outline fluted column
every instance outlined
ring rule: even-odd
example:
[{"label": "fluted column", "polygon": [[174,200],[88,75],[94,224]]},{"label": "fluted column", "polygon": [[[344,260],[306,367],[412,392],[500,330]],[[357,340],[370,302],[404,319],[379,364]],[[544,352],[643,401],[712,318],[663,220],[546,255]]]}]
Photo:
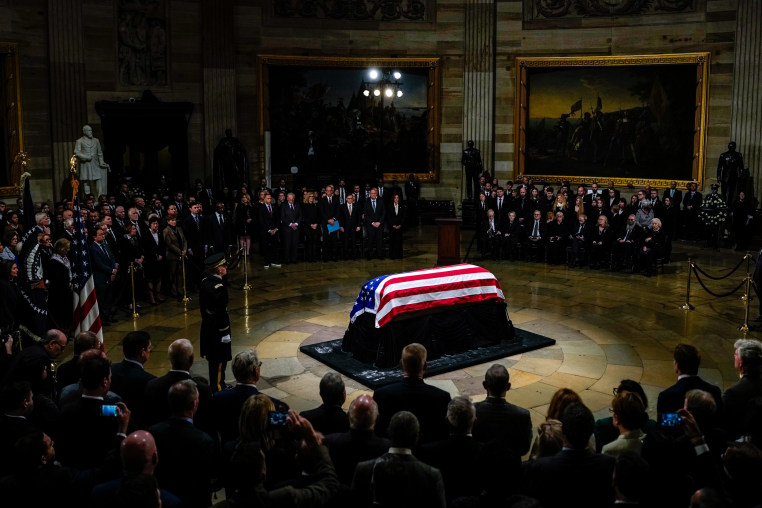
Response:
[{"label": "fluted column", "polygon": [[213,157],[214,149],[228,127],[236,134],[236,78],[235,67],[234,6],[233,0],[218,0],[214,2],[202,2],[203,46],[204,129],[206,160],[206,174],[211,174],[213,166]]},{"label": "fluted column", "polygon": [[494,0],[467,0],[465,11],[464,85],[463,128],[463,142],[473,140],[481,152],[484,168],[494,173],[494,138],[495,58],[495,26],[496,20]]},{"label": "fluted column", "polygon": [[[762,124],[762,64],[759,58],[762,53],[762,13],[758,0],[738,0],[735,54],[731,117],[731,139],[737,142],[738,151],[743,154],[745,163],[754,179],[754,194],[758,199],[762,194],[762,143],[760,139],[759,129]],[[715,161],[709,156],[709,170]]]},{"label": "fluted column", "polygon": [[81,129],[87,122],[87,110],[85,76],[85,58],[83,37],[82,0],[48,0],[48,24],[50,67],[50,101],[51,115],[50,119],[51,131],[53,171],[53,196],[59,196],[62,181],[68,176],[69,160],[73,153],[75,141],[82,135]]}]

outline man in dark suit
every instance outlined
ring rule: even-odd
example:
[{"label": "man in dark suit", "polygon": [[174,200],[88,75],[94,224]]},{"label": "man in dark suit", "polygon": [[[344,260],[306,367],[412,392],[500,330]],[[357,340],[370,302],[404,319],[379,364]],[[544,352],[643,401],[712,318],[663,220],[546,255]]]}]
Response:
[{"label": "man in dark suit", "polygon": [[330,184],[326,186],[326,196],[320,198],[318,206],[322,226],[323,238],[323,260],[327,262],[330,258],[334,261],[338,261],[338,253],[337,253],[339,238],[339,229],[331,233],[328,229],[329,224],[332,228],[337,220],[339,220],[340,212],[339,199],[334,194],[334,187]]},{"label": "man in dark suit", "polygon": [[446,506],[443,480],[440,471],[418,460],[412,453],[418,441],[419,427],[417,418],[409,411],[400,411],[394,415],[389,424],[389,433],[392,445],[388,452],[376,459],[369,460],[358,463],[352,483],[352,488],[358,496],[360,506],[393,506],[404,500],[404,506],[417,506],[435,508],[442,508]]},{"label": "man in dark suit", "polygon": [[[470,399],[464,396],[455,396],[448,405],[447,418],[450,428],[450,435],[446,439],[421,446],[419,455],[422,461],[440,470],[445,487],[445,492],[448,503],[455,499],[466,496],[479,496],[484,488],[484,464],[481,457],[483,444],[475,440],[472,435],[472,431],[476,414],[474,406]],[[520,459],[514,454],[514,462],[520,465]]]},{"label": "man in dark suit", "polygon": [[215,211],[206,216],[204,222],[205,228],[204,237],[206,246],[215,253],[226,253],[228,248],[233,242],[233,237],[231,225],[226,214],[225,204],[217,201]]},{"label": "man in dark suit", "polygon": [[195,189],[194,194],[196,198],[196,202],[202,204],[203,215],[210,215],[214,209],[215,199],[214,194],[211,188],[205,187],[200,179],[195,180]]},{"label": "man in dark suit", "polygon": [[677,383],[659,393],[657,403],[657,414],[660,420],[663,414],[676,412],[684,407],[686,393],[691,390],[698,389],[708,392],[713,396],[717,405],[718,414],[722,414],[722,394],[720,388],[705,381],[698,376],[698,371],[701,358],[699,352],[694,346],[686,344],[678,344],[675,348],[673,354],[673,363],[675,372],[678,376]]},{"label": "man in dark suit", "polygon": [[390,204],[392,198],[390,189],[384,186],[384,182],[382,177],[378,179],[376,190],[377,188],[378,198],[386,205]]},{"label": "man in dark suit", "polygon": [[362,207],[355,204],[355,194],[348,194],[347,199],[345,204],[341,205],[339,222],[341,226],[340,230],[343,236],[344,250],[344,259],[356,259],[357,255],[357,241],[362,238],[361,223]]},{"label": "man in dark suit", "polygon": [[762,396],[762,344],[758,340],[748,339],[739,339],[734,344],[734,366],[741,376],[738,382],[726,390],[723,396],[723,426],[728,433],[728,438],[735,439],[753,429],[745,429],[743,425],[747,411],[747,403],[753,398]]},{"label": "man in dark suit", "polygon": [[366,232],[368,246],[366,250],[367,259],[371,259],[373,250],[379,259],[384,259],[383,236],[386,216],[385,209],[385,204],[378,194],[378,189],[372,188],[369,197],[366,201],[363,216]]},{"label": "man in dark suit", "polygon": [[527,235],[524,244],[530,258],[534,255],[535,261],[542,261],[543,259],[547,233],[547,227],[545,222],[542,218],[542,212],[539,210],[534,210],[532,219],[525,223],[525,230]]},{"label": "man in dark suit", "polygon": [[374,459],[385,453],[391,444],[388,439],[377,436],[374,432],[376,421],[378,417],[378,406],[371,396],[365,394],[358,397],[350,404],[348,416],[350,429],[346,432],[329,434],[325,436],[324,443],[328,448],[338,476],[341,483],[347,486],[351,484],[357,464],[362,461]]},{"label": "man in dark suit", "polygon": [[168,356],[171,368],[167,374],[147,382],[144,393],[146,412],[145,424],[150,425],[165,420],[170,416],[171,412],[167,402],[167,395],[172,385],[179,381],[190,379],[198,384],[199,398],[199,412],[195,415],[194,422],[197,426],[208,433],[213,433],[213,423],[211,415],[212,397],[210,388],[204,379],[191,376],[190,372],[194,359],[194,347],[188,339],[178,339],[171,343],[168,349]]},{"label": "man in dark suit", "polygon": [[594,418],[590,410],[581,403],[572,403],[564,412],[562,418],[563,448],[558,454],[526,463],[525,473],[522,490],[526,494],[540,501],[544,508],[559,508],[574,505],[596,508],[606,508],[612,505],[614,498],[612,486],[612,476],[616,461],[616,457],[595,453],[587,448],[594,426]]},{"label": "man in dark suit", "polygon": [[662,197],[662,202],[667,197],[669,197],[674,205],[679,207],[682,201],[683,197],[682,191],[679,189],[677,189],[677,182],[673,180],[670,183],[670,187],[664,190]]},{"label": "man in dark suit", "polygon": [[189,379],[173,383],[166,397],[172,414],[169,418],[152,426],[148,430],[154,436],[161,461],[156,468],[156,476],[163,488],[175,494],[188,508],[208,508],[211,504],[212,479],[216,476],[219,451],[214,439],[193,425],[193,419],[199,405],[199,393],[196,383]]},{"label": "man in dark suit", "polygon": [[473,430],[474,439],[483,443],[501,440],[507,443],[509,448],[521,456],[529,451],[533,434],[530,414],[527,410],[510,403],[504,399],[511,386],[508,370],[501,364],[493,364],[486,372],[485,379],[482,383],[487,392],[487,398],[483,401],[475,404],[476,423]]},{"label": "man in dark suit", "polygon": [[[212,399],[213,413],[216,428],[220,435],[222,443],[236,440],[239,435],[239,416],[244,402],[250,397],[260,393],[256,386],[260,378],[262,364],[254,347],[237,353],[232,362],[232,371],[236,381],[236,385],[230,389],[215,392]],[[289,406],[276,398],[270,397],[274,404],[277,412],[288,412]]]},{"label": "man in dark suit", "polygon": [[109,390],[111,379],[110,362],[100,350],[90,350],[82,355],[80,362],[80,379],[82,387],[82,396],[61,408],[59,424],[53,437],[57,445],[58,455],[66,465],[80,469],[88,469],[103,465],[108,454],[119,446],[126,433],[130,418],[130,412],[123,402],[116,403],[115,413],[110,416],[104,416],[102,412],[105,397]]},{"label": "man in dark suit", "polygon": [[328,372],[322,377],[319,387],[319,391],[323,404],[316,408],[301,412],[300,415],[310,421],[315,430],[326,435],[332,433],[345,432],[349,430],[349,421],[347,415],[342,408],[346,398],[345,386],[341,375],[334,372]]},{"label": "man in dark suit", "polygon": [[426,368],[426,359],[427,351],[423,345],[416,343],[411,343],[402,350],[401,367],[404,379],[376,390],[373,397],[378,405],[379,415],[375,430],[378,435],[383,436],[387,435],[387,428],[392,417],[399,411],[409,411],[416,415],[420,426],[420,439],[422,443],[430,442],[444,438],[447,434],[446,414],[450,396],[446,391],[424,383],[423,378]]},{"label": "man in dark suit", "polygon": [[615,234],[617,235],[612,243],[612,250],[613,270],[619,270],[626,263],[630,266],[630,270],[634,272],[636,265],[633,257],[643,238],[643,230],[636,222],[636,218],[635,214],[630,214],[624,227]]},{"label": "man in dark suit", "polygon": [[300,205],[294,201],[296,201],[294,193],[288,193],[286,202],[280,207],[280,231],[284,246],[284,262],[287,264],[297,262],[297,250],[299,239],[299,228],[302,221],[302,217]]},{"label": "man in dark suit", "polygon": [[581,264],[583,260],[581,254],[587,247],[591,237],[591,228],[587,221],[587,216],[583,213],[577,217],[578,224],[569,227],[569,243],[570,255],[569,266],[574,268],[577,264]]},{"label": "man in dark suit", "polygon": [[68,385],[77,383],[80,377],[78,361],[81,354],[85,351],[100,347],[100,341],[95,333],[88,331],[78,333],[74,340],[73,351],[72,358],[56,368],[56,383],[60,390]]},{"label": "man in dark suit", "polygon": [[32,387],[27,381],[17,381],[5,385],[2,390],[2,402],[3,411],[0,415],[0,478],[13,473],[16,459],[14,452],[14,445],[18,439],[28,434],[38,431],[28,418],[34,407]]},{"label": "man in dark suit", "polygon": [[190,266],[186,268],[186,274],[188,281],[188,286],[192,292],[198,289],[203,271],[203,263],[205,256],[205,244],[202,226],[202,219],[200,215],[200,205],[196,203],[189,206],[190,214],[183,220],[182,229],[186,239],[188,248],[187,253]]},{"label": "man in dark suit", "polygon": [[281,265],[277,262],[279,254],[279,240],[278,236],[280,223],[278,207],[272,203],[272,196],[268,193],[265,197],[265,202],[260,206],[259,211],[260,244],[261,252],[264,259],[264,269],[268,269],[272,266],[279,269]]},{"label": "man in dark suit", "polygon": [[93,271],[94,284],[101,315],[106,323],[113,321],[112,315],[112,299],[113,283],[116,277],[117,271],[117,262],[116,258],[110,250],[105,240],[106,232],[102,229],[97,229],[95,235],[94,240],[90,247],[90,259]]},{"label": "man in dark suit", "polygon": [[124,358],[122,362],[112,365],[112,373],[111,390],[122,398],[133,413],[133,421],[140,424],[145,416],[144,399],[144,393],[147,383],[157,377],[144,370],[144,364],[149,360],[152,349],[151,339],[149,333],[144,331],[134,331],[129,333],[122,339],[122,347]]},{"label": "man in dark suit", "polygon": [[686,230],[684,238],[691,240],[696,240],[699,234],[698,227],[699,227],[698,216],[701,209],[703,198],[701,193],[697,191],[697,183],[693,182],[689,184],[689,189],[683,197],[683,223]]}]

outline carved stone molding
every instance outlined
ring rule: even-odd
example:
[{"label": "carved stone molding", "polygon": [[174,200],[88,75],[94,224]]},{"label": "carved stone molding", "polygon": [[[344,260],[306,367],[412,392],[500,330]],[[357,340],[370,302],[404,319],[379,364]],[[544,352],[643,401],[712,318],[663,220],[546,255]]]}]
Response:
[{"label": "carved stone molding", "polygon": [[705,0],[524,0],[524,21],[530,25],[526,28],[535,28],[532,24],[537,22],[536,28],[542,28],[541,23],[551,21],[556,22],[578,22],[585,19],[585,26],[607,26],[611,24],[613,18],[646,16],[673,14],[688,14],[705,12]]},{"label": "carved stone molding", "polygon": [[273,0],[272,5],[273,18],[296,18],[319,19],[350,21],[374,21],[417,22],[429,20],[428,14],[431,0]]}]

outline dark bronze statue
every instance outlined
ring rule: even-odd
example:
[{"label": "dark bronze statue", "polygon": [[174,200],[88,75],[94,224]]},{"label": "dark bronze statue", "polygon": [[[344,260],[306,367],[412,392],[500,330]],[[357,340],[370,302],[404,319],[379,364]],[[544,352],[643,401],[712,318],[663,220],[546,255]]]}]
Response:
[{"label": "dark bronze statue", "polygon": [[736,151],[736,143],[732,140],[728,145],[728,150],[720,155],[717,170],[717,179],[721,184],[721,195],[725,203],[732,202],[740,190],[745,190],[747,175],[745,168],[742,154]]},{"label": "dark bronze statue", "polygon": [[240,189],[241,185],[248,182],[248,161],[245,147],[238,139],[232,136],[232,131],[228,128],[225,132],[225,137],[221,139],[214,151],[214,162],[213,166],[214,176],[214,190],[221,191],[224,187],[228,187],[231,191]]},{"label": "dark bronze statue", "polygon": [[474,197],[474,189],[479,190],[479,178],[482,172],[482,161],[480,151],[474,147],[474,141],[470,140],[467,143],[467,148],[463,151],[461,163],[465,167],[467,190],[467,195],[468,199],[478,198],[478,195]]}]

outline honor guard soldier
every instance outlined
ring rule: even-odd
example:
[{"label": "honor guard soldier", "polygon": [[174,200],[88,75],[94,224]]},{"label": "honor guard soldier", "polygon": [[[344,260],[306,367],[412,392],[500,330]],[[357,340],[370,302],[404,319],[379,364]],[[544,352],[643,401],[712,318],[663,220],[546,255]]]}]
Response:
[{"label": "honor guard soldier", "polygon": [[231,358],[231,330],[227,306],[228,302],[228,293],[225,278],[227,271],[227,266],[224,253],[218,253],[208,257],[205,261],[207,276],[202,282],[199,297],[199,301],[202,318],[200,337],[201,356],[206,358],[208,362],[210,386],[213,393],[226,388],[225,379],[225,372],[227,363]]}]

